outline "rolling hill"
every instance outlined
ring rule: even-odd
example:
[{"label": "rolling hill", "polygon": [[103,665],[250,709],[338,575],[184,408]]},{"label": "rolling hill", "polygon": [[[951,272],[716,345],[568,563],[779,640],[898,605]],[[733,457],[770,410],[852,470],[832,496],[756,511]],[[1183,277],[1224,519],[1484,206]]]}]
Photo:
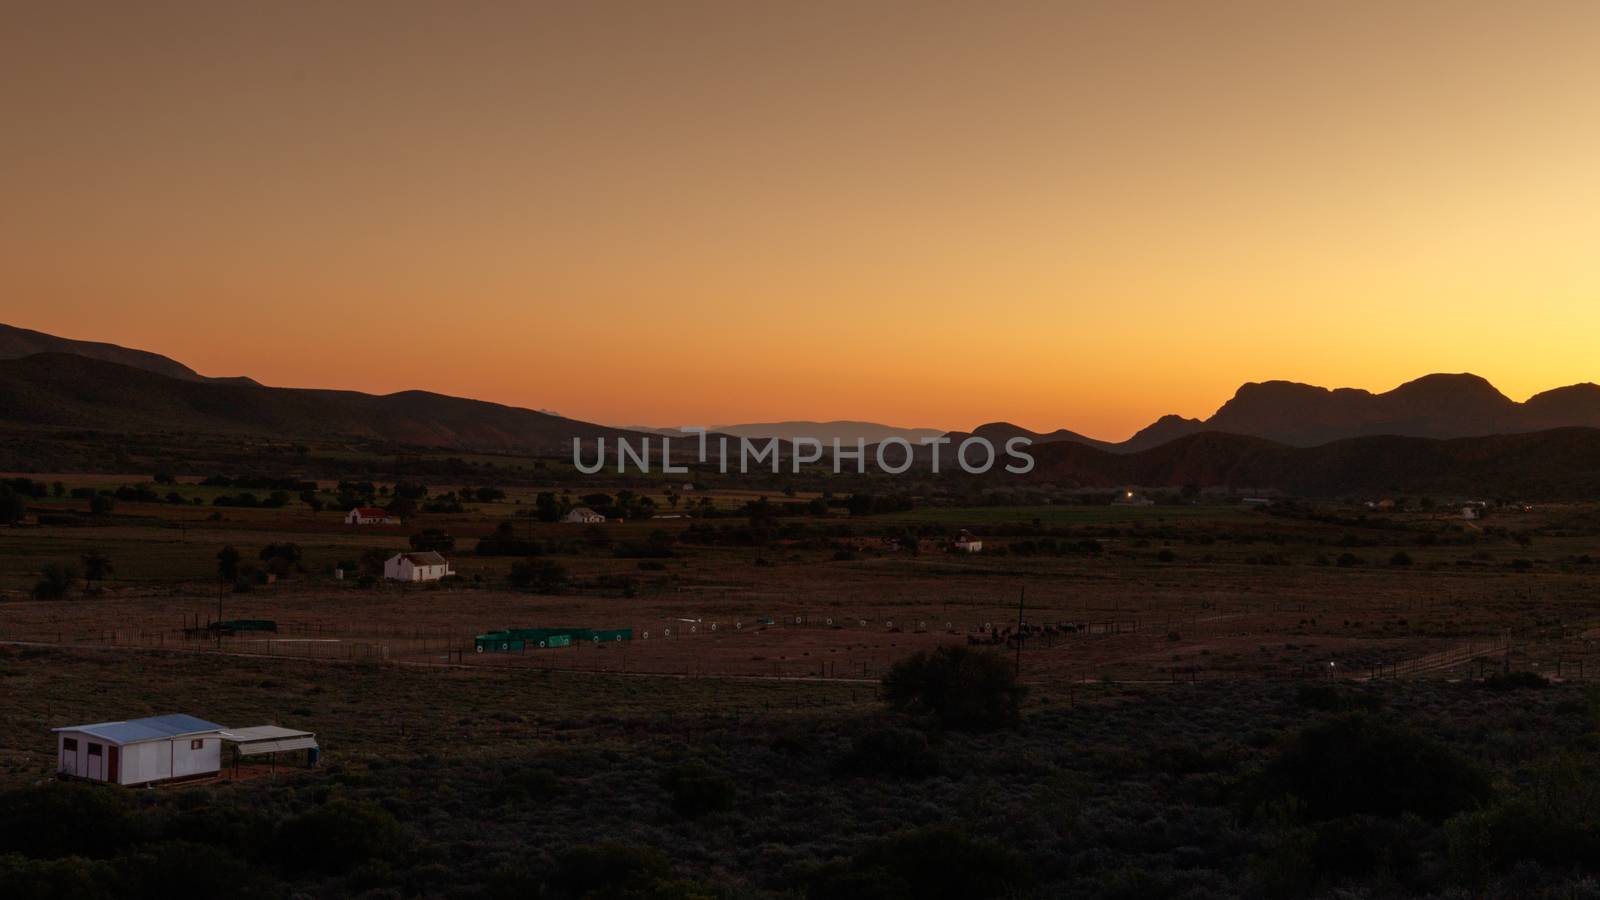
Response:
[{"label": "rolling hill", "polygon": [[0,360],[18,359],[44,353],[66,353],[141,369],[181,380],[254,385],[254,380],[243,376],[220,378],[210,378],[201,375],[182,363],[157,353],[124,347],[111,343],[83,341],[59,337],[41,332],[0,324]]},{"label": "rolling hill", "polygon": [[571,439],[641,435],[525,409],[419,391],[374,395],[349,391],[273,388],[258,385],[191,380],[74,354],[50,353],[0,361],[0,422],[6,425],[145,432],[239,433],[289,438],[358,438],[408,445],[473,450],[570,452]]}]

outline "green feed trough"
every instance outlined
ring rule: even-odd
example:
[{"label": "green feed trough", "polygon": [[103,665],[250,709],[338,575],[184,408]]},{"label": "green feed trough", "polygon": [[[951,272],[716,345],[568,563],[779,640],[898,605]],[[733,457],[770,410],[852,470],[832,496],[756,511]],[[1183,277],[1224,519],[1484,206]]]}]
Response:
[{"label": "green feed trough", "polygon": [[475,637],[475,652],[521,652],[531,649],[549,649],[569,647],[576,643],[601,643],[631,640],[633,635],[632,629],[542,628],[504,629]]}]

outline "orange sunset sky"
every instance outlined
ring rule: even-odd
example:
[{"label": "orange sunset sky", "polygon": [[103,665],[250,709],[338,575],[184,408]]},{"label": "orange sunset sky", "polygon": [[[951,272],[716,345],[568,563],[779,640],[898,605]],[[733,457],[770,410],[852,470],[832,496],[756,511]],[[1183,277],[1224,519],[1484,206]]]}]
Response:
[{"label": "orange sunset sky", "polygon": [[1207,416],[1243,381],[1279,378],[1383,390],[1430,371],[1476,371],[1515,398],[1600,375],[1600,3],[1552,2],[654,3],[236,3],[204,2],[10,4],[0,35],[0,322],[164,352],[208,374],[248,374],[270,384],[386,391],[422,387],[619,424],[854,418],[957,429],[996,419],[1120,440],[1162,413]]}]

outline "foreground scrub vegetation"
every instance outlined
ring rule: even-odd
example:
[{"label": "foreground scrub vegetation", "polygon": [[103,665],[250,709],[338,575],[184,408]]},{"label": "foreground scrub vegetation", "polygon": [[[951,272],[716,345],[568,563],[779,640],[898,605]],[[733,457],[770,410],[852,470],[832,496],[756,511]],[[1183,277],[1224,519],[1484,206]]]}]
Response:
[{"label": "foreground scrub vegetation", "polygon": [[[327,721],[325,769],[233,783],[137,790],[52,782],[13,755],[0,805],[0,880],[8,897],[135,897],[221,891],[253,897],[877,897],[1600,896],[1600,777],[1595,766],[1597,697],[1581,689],[1524,677],[1473,684],[1290,682],[1096,688],[1067,697],[1040,685],[1023,694],[983,650],[915,656],[893,675],[885,696],[804,698],[816,685],[554,676],[528,685],[491,672],[448,678],[394,668],[350,667],[339,691],[317,691],[321,670],[291,662],[227,661],[211,680],[216,705],[262,715],[292,703],[297,721]],[[32,688],[14,707],[37,743],[48,711],[79,703],[86,666],[104,683],[138,679],[151,706],[176,709],[207,660],[5,651],[0,658],[7,682]],[[340,718],[364,690],[368,705],[412,699],[403,738],[388,713]],[[983,703],[997,704],[999,716],[971,716]]]}]

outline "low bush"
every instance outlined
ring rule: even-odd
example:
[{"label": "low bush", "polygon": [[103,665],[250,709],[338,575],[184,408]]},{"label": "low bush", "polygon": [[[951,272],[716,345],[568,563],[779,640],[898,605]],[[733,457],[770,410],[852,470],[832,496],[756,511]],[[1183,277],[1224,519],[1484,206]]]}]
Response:
[{"label": "low bush", "polygon": [[911,729],[890,727],[870,731],[855,738],[849,751],[836,764],[836,772],[848,775],[924,778],[939,773],[941,766],[939,758],[929,745],[928,739],[922,732]]},{"label": "low bush", "polygon": [[897,834],[866,847],[847,862],[818,868],[807,878],[806,895],[811,900],[866,900],[870,898],[904,898],[908,900],[958,900],[1007,896],[1026,886],[1029,871],[1018,854],[992,841],[973,839],[955,827],[937,826]]},{"label": "low bush", "polygon": [[1266,767],[1257,786],[1259,800],[1289,795],[1299,799],[1308,818],[1316,821],[1356,815],[1395,817],[1411,813],[1435,823],[1489,799],[1489,780],[1480,770],[1439,742],[1369,714],[1353,713],[1318,723],[1300,731]]},{"label": "low bush", "polygon": [[994,652],[961,646],[943,646],[930,651],[921,651],[893,665],[883,680],[885,698],[891,707],[907,712],[931,714],[942,727],[958,730],[990,730],[1016,724],[1019,719],[1019,705],[1027,690],[1017,681],[1012,662]]},{"label": "low bush", "polygon": [[336,799],[280,822],[274,843],[276,860],[292,869],[342,872],[359,863],[375,859],[390,859],[398,857],[404,849],[404,836],[398,820],[383,808],[367,802]]},{"label": "low bush", "polygon": [[700,760],[692,760],[673,767],[662,776],[661,785],[668,792],[672,809],[684,818],[696,818],[715,812],[721,812],[732,808],[736,793],[733,782]]}]

